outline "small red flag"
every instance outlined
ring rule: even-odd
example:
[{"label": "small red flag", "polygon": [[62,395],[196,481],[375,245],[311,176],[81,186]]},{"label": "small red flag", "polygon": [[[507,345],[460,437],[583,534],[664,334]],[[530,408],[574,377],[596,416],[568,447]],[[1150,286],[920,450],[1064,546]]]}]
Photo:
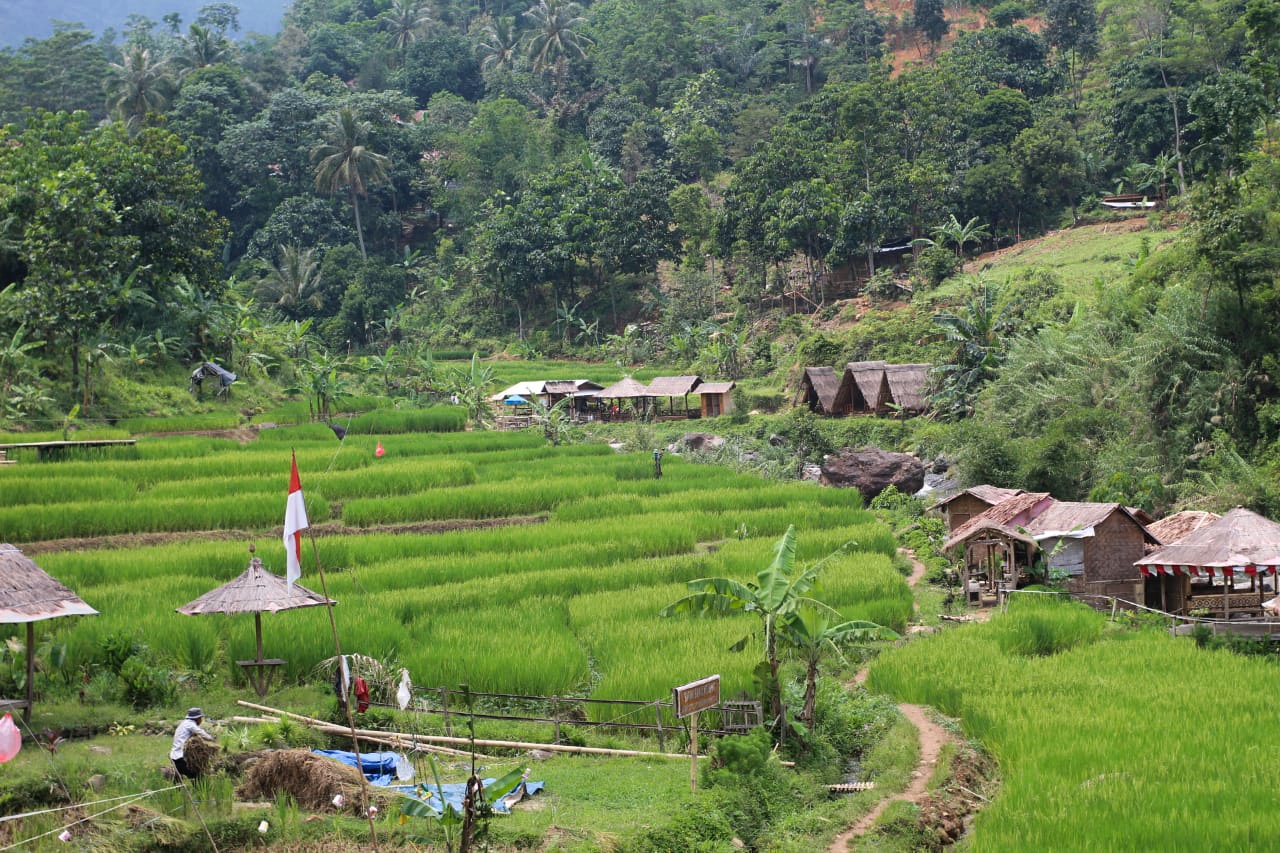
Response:
[{"label": "small red flag", "polygon": [[384,456],[386,451],[380,441],[376,444],[375,456],[380,458]]}]

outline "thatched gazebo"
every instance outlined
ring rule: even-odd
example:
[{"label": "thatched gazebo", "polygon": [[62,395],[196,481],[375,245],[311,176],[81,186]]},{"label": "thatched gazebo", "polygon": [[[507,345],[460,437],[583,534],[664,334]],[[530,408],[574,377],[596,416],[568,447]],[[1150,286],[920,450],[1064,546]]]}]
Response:
[{"label": "thatched gazebo", "polygon": [[245,572],[233,580],[209,592],[176,611],[185,615],[228,614],[253,613],[255,618],[256,660],[236,662],[245,669],[259,697],[264,697],[268,691],[276,669],[285,664],[285,660],[264,658],[261,617],[263,611],[274,613],[281,611],[337,603],[296,583],[289,589],[286,579],[265,570],[259,558],[252,556]]},{"label": "thatched gazebo", "polygon": [[[1177,541],[1156,550],[1135,562],[1144,577],[1160,580],[1164,594],[1180,593],[1185,610],[1190,610],[1202,605],[1217,607],[1217,594],[1192,598],[1187,595],[1191,579],[1205,579],[1222,583],[1221,608],[1224,618],[1229,619],[1232,610],[1261,610],[1264,587],[1258,580],[1265,575],[1275,578],[1280,571],[1280,524],[1242,507],[1237,507],[1220,518],[1187,534]],[[1235,593],[1235,582],[1242,578],[1249,578],[1256,589],[1247,593]],[[1168,577],[1174,579],[1176,587],[1169,589]]]},{"label": "thatched gazebo", "polygon": [[[642,413],[647,409],[649,396],[646,386],[642,383],[629,376],[624,377],[606,388],[595,391],[593,395],[603,405],[603,401],[612,400],[618,403],[624,400],[639,400],[638,408]],[[610,419],[618,419],[622,413],[620,409],[618,413],[610,413]]]},{"label": "thatched gazebo", "polygon": [[16,547],[8,543],[0,545],[0,624],[26,624],[26,688],[23,718],[29,725],[34,697],[34,622],[66,616],[97,615],[98,611],[89,606],[69,589],[46,573]]}]

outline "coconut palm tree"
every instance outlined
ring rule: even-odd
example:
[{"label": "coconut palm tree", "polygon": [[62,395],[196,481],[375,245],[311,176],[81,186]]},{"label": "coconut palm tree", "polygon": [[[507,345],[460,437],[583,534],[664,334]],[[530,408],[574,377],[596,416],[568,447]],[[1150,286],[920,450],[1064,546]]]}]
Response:
[{"label": "coconut palm tree", "polygon": [[477,47],[481,57],[481,69],[511,69],[514,65],[519,45],[519,37],[515,24],[515,19],[511,17],[500,17],[488,21],[482,27],[479,41]]},{"label": "coconut palm tree", "polygon": [[523,14],[533,22],[536,31],[530,41],[529,52],[535,73],[541,73],[551,66],[557,58],[562,56],[568,59],[572,57],[585,58],[585,47],[594,43],[591,39],[577,31],[586,21],[580,5],[572,0],[540,0]]},{"label": "coconut palm tree", "polygon": [[173,85],[167,59],[154,59],[150,49],[137,45],[122,47],[120,63],[110,63],[111,77],[108,86],[108,110],[132,129],[137,127],[149,112],[162,112],[168,104]]},{"label": "coconut palm tree", "polygon": [[411,44],[426,32],[432,21],[429,9],[421,0],[393,0],[392,6],[379,16],[383,27],[389,34],[388,44],[394,51],[401,53]]},{"label": "coconut palm tree", "polygon": [[211,66],[230,59],[231,53],[231,46],[227,39],[220,33],[197,24],[192,24],[187,37],[183,41],[183,52],[178,61],[184,71]]},{"label": "coconut palm tree", "polygon": [[311,152],[311,161],[316,167],[315,184],[317,191],[335,194],[345,187],[349,194],[353,210],[361,254],[367,260],[359,207],[359,197],[366,195],[366,186],[387,181],[389,157],[370,150],[365,144],[371,125],[357,119],[350,109],[342,109],[335,115],[328,140],[314,147]]},{"label": "coconut palm tree", "polygon": [[313,249],[305,249],[295,244],[278,247],[276,263],[267,268],[257,284],[255,292],[259,299],[279,307],[291,318],[296,316],[296,311],[306,303],[318,309],[322,303],[319,287],[321,282],[320,263]]}]

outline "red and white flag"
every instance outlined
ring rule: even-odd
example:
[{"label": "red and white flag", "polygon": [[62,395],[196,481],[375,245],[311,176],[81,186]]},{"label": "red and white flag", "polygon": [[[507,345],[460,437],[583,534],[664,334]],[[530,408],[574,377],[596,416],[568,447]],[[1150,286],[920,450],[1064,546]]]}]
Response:
[{"label": "red and white flag", "polygon": [[288,591],[292,592],[293,583],[301,577],[301,531],[309,527],[296,460],[296,454],[293,455],[291,474],[283,536],[287,559],[286,577]]}]

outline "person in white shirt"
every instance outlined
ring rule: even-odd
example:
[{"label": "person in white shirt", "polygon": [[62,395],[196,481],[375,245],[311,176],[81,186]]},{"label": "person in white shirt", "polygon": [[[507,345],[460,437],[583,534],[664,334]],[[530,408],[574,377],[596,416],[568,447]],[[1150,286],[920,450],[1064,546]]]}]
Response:
[{"label": "person in white shirt", "polygon": [[194,779],[200,774],[188,766],[185,760],[185,753],[186,745],[190,738],[197,735],[211,742],[216,739],[201,727],[203,716],[201,708],[190,708],[186,718],[180,723],[175,732],[172,746],[169,756],[180,776]]}]

